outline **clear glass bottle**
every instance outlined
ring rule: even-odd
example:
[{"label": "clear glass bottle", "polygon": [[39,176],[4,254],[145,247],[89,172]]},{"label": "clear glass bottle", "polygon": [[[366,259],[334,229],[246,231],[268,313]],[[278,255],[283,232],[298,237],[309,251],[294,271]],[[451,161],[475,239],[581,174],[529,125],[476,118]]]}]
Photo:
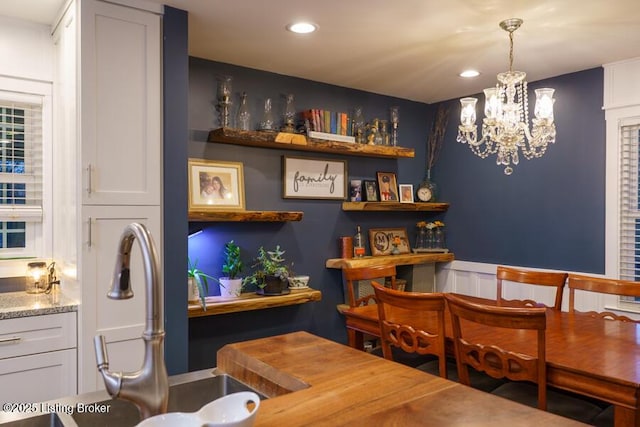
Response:
[{"label": "clear glass bottle", "polygon": [[275,131],[275,126],[274,117],[272,109],[271,98],[267,98],[265,101],[263,115],[259,125],[259,130],[266,131]]},{"label": "clear glass bottle", "polygon": [[395,106],[390,109],[391,134],[390,141],[390,145],[397,146],[398,142],[398,136],[399,114],[399,107]]},{"label": "clear glass bottle", "polygon": [[380,145],[384,145],[386,146],[390,145],[390,140],[388,131],[387,120],[382,119],[384,120],[380,120],[380,128],[379,133],[381,141]]},{"label": "clear glass bottle", "polygon": [[241,97],[240,105],[237,114],[236,123],[238,129],[247,131],[252,129],[250,126],[251,122],[251,116],[249,108],[247,101],[247,96],[246,92],[242,92]]},{"label": "clear glass bottle", "polygon": [[232,102],[231,98],[232,90],[232,82],[233,78],[230,76],[219,76],[217,79],[217,95],[218,99],[217,108],[219,115],[220,126],[224,128],[227,127],[232,127],[231,118],[231,108]]},{"label": "clear glass bottle", "polygon": [[295,133],[295,120],[296,112],[294,104],[294,95],[289,93],[286,97],[286,103],[284,113],[284,125],[282,129],[283,132],[291,133]]},{"label": "clear glass bottle", "polygon": [[439,249],[445,249],[446,247],[446,242],[444,226],[440,226],[435,228],[434,233],[434,248]]},{"label": "clear glass bottle", "polygon": [[358,224],[356,233],[353,239],[353,247],[354,257],[356,258],[365,256],[364,238],[360,227]]},{"label": "clear glass bottle", "polygon": [[363,144],[366,143],[365,132],[365,121],[362,107],[359,106],[354,109],[353,126],[353,135],[355,138],[355,142]]}]

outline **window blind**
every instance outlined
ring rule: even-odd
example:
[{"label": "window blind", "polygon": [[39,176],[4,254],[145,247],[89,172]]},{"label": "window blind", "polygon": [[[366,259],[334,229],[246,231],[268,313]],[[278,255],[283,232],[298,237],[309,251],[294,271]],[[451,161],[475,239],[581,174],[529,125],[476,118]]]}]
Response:
[{"label": "window blind", "polygon": [[15,93],[0,91],[0,221],[27,222],[42,222],[43,167],[42,148],[42,97]]},{"label": "window blind", "polygon": [[639,281],[640,277],[640,182],[639,178],[640,166],[640,124],[621,126],[620,163],[620,190],[619,199],[620,203],[619,258],[619,273],[621,279]]}]

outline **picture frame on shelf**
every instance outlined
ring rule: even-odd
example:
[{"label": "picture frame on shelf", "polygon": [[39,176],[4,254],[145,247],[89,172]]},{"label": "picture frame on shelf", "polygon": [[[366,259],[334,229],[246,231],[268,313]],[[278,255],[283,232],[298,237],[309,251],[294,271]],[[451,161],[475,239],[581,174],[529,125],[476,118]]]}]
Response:
[{"label": "picture frame on shelf", "polygon": [[412,203],[414,202],[413,191],[413,185],[411,184],[400,184],[399,187],[399,192],[400,202],[403,203]]},{"label": "picture frame on shelf", "polygon": [[362,200],[362,180],[356,179],[350,181],[350,201],[355,202],[361,202]]},{"label": "picture frame on shelf", "polygon": [[230,211],[245,211],[245,205],[243,164],[239,162],[232,162],[192,158],[188,160],[188,212],[201,212],[225,210]]},{"label": "picture frame on shelf", "polygon": [[411,252],[411,250],[406,228],[374,228],[368,230],[370,245],[372,256],[392,255],[393,244],[395,237],[399,241],[397,248],[399,254],[407,254]]},{"label": "picture frame on shelf", "polygon": [[398,187],[396,178],[396,174],[392,172],[377,172],[377,182],[379,191],[380,201],[383,202],[398,202]]},{"label": "picture frame on shelf", "polygon": [[323,199],[346,200],[347,196],[347,160],[339,160],[282,156],[283,198],[300,199]]},{"label": "picture frame on shelf", "polygon": [[377,183],[375,180],[364,180],[363,185],[364,189],[363,193],[363,197],[364,201],[371,202],[379,202]]}]

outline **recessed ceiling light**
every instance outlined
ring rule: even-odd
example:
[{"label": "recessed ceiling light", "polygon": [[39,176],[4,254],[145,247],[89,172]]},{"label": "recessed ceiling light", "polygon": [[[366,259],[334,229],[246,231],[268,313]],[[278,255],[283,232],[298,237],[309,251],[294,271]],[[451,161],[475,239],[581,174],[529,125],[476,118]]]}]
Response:
[{"label": "recessed ceiling light", "polygon": [[306,22],[296,22],[298,23],[289,24],[286,28],[290,31],[295,33],[304,34],[310,33],[316,31],[318,27],[314,24]]},{"label": "recessed ceiling light", "polygon": [[478,71],[474,70],[465,70],[459,74],[460,77],[469,78],[475,77],[479,76],[480,73]]}]

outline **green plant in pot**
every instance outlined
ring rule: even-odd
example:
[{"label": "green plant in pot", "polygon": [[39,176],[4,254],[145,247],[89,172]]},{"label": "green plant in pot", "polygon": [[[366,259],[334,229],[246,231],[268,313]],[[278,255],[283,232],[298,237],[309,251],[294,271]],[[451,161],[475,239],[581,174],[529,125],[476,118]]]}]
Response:
[{"label": "green plant in pot", "polygon": [[220,285],[221,296],[226,297],[239,297],[243,288],[243,279],[238,277],[242,271],[244,266],[240,256],[240,247],[232,240],[225,244],[224,249],[224,255],[222,267],[222,272],[227,276],[216,279]]},{"label": "green plant in pot", "polygon": [[192,263],[190,257],[188,260],[188,271],[187,269],[188,277],[189,292],[188,301],[199,301],[206,312],[206,305],[205,298],[208,294],[209,290],[208,283],[208,279],[212,279],[215,280],[215,278],[205,273],[201,270],[197,268],[197,260]]},{"label": "green plant in pot", "polygon": [[288,286],[288,279],[290,275],[290,268],[286,265],[283,256],[284,252],[278,244],[275,249],[271,251],[265,249],[261,246],[258,251],[258,255],[254,260],[252,267],[255,271],[244,279],[244,284],[253,284],[258,287],[257,293],[263,295],[281,295],[290,293]]}]

